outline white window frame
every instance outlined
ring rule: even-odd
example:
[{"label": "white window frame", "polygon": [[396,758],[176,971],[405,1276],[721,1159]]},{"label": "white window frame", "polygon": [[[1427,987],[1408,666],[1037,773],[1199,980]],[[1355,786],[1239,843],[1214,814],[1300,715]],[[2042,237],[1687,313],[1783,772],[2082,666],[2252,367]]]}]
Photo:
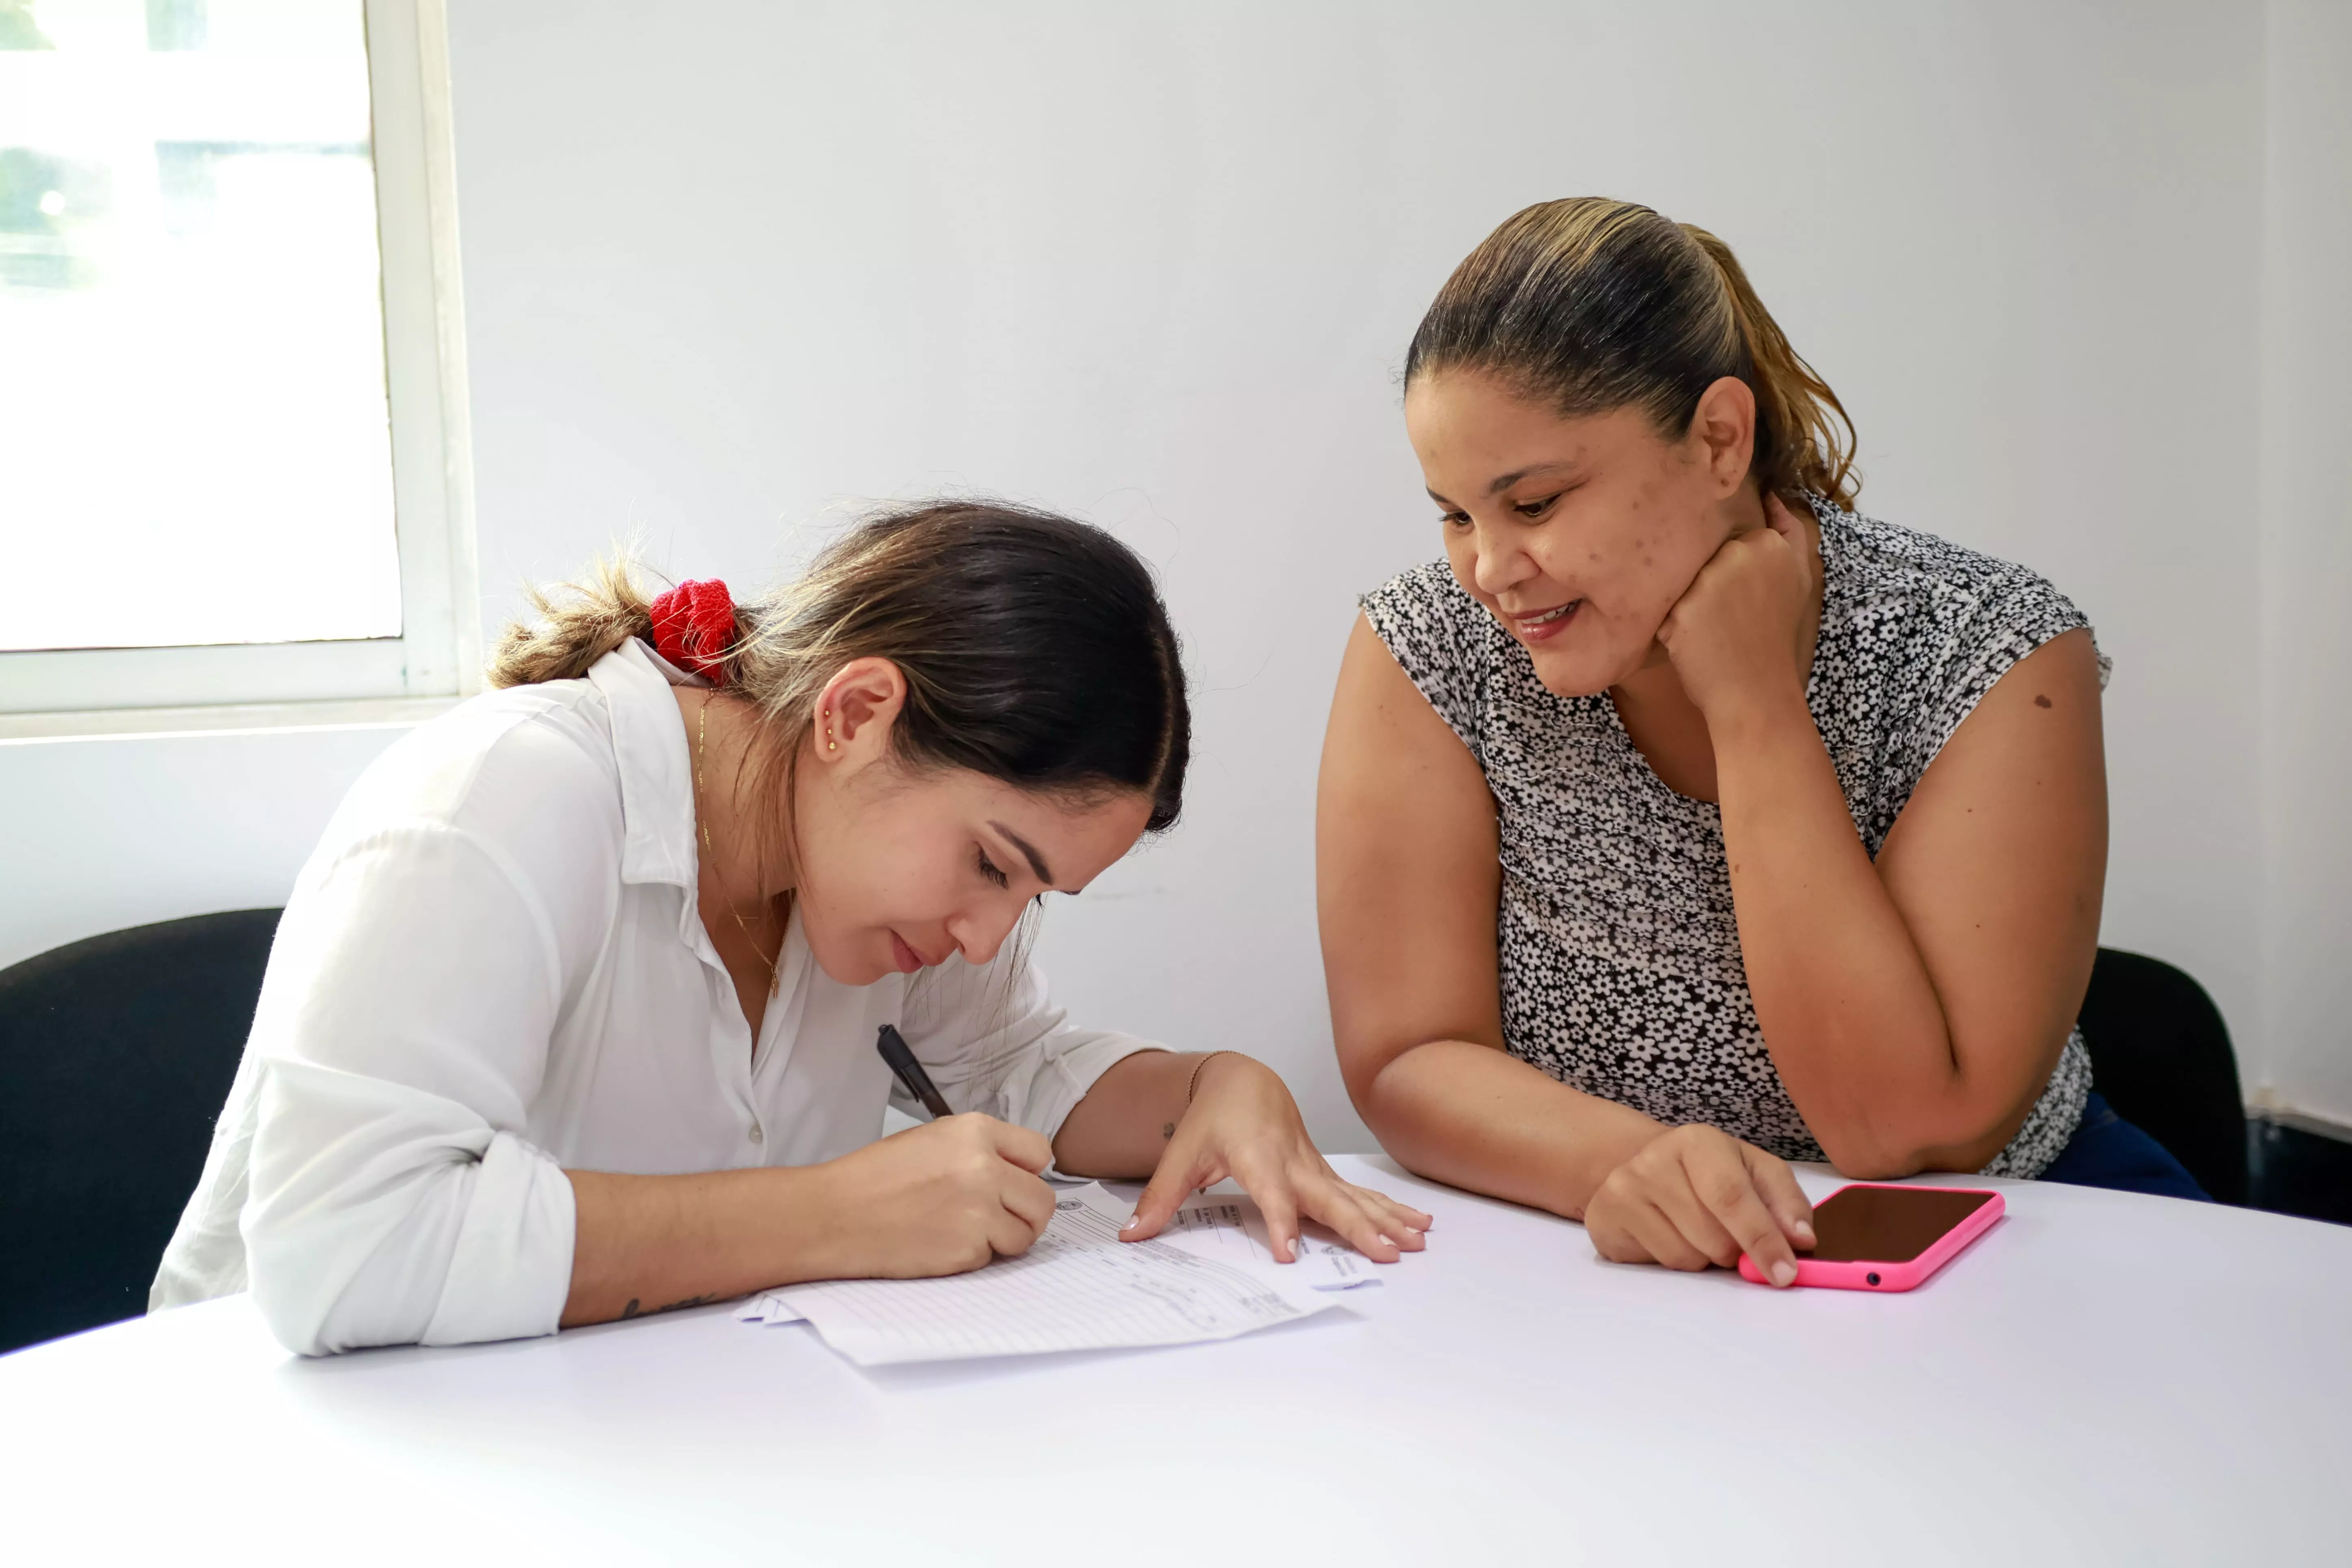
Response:
[{"label": "white window frame", "polygon": [[403,631],[397,638],[0,653],[0,737],[232,728],[424,717],[479,689],[481,662],[446,0],[364,0]]}]

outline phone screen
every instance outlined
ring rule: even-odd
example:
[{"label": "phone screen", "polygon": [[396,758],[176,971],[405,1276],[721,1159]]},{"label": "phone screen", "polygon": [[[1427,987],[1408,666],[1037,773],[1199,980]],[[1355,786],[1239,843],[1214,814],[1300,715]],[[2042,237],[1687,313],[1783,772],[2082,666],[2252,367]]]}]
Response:
[{"label": "phone screen", "polygon": [[1950,1190],[1856,1185],[1842,1188],[1812,1211],[1817,1244],[1806,1256],[1821,1261],[1902,1263],[1914,1260],[1990,1199],[1990,1194]]}]

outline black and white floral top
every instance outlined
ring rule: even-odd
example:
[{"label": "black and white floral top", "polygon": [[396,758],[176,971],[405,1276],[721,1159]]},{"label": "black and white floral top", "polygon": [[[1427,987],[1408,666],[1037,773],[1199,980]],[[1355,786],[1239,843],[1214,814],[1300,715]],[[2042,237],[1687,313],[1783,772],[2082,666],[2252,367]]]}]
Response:
[{"label": "black and white floral top", "polygon": [[[1541,686],[1528,653],[1454,579],[1444,560],[1404,573],[1361,600],[1371,628],[1482,766],[1498,809],[1502,876],[1498,939],[1505,1043],[1510,1053],[1582,1091],[1631,1106],[1668,1124],[1707,1122],[1790,1160],[1822,1160],[1822,1150],[1780,1082],[1758,1025],[1743,967],[1717,805],[1672,792],[1640,756],[1606,694],[1563,699]],[[1932,759],[2000,676],[2044,642],[2088,623],[2069,599],[2031,571],[1815,500],[1824,576],[1823,616],[1807,697],[1863,840],[1874,858]],[[2032,1178],[2053,1162],[2077,1129],[2092,1082],[2089,1058],[2076,1031],[2020,1132],[1981,1173]]]}]

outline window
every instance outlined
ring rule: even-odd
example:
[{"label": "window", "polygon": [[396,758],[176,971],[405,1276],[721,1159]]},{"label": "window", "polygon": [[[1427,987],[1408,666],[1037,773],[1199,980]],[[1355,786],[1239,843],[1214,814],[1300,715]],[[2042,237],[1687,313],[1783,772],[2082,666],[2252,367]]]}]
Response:
[{"label": "window", "polygon": [[475,663],[475,624],[442,14],[433,0],[0,0],[0,710],[21,713],[456,695]]}]

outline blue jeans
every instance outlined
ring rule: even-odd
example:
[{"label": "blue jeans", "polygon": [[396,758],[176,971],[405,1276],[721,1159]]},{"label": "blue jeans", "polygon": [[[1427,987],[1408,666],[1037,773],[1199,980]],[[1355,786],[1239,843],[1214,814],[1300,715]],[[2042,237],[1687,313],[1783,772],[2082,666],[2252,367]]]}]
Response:
[{"label": "blue jeans", "polygon": [[2040,1174],[2039,1180],[2212,1202],[2177,1159],[2145,1131],[2119,1117],[2101,1095],[2094,1090],[2088,1097],[2080,1127],[2058,1158]]}]

